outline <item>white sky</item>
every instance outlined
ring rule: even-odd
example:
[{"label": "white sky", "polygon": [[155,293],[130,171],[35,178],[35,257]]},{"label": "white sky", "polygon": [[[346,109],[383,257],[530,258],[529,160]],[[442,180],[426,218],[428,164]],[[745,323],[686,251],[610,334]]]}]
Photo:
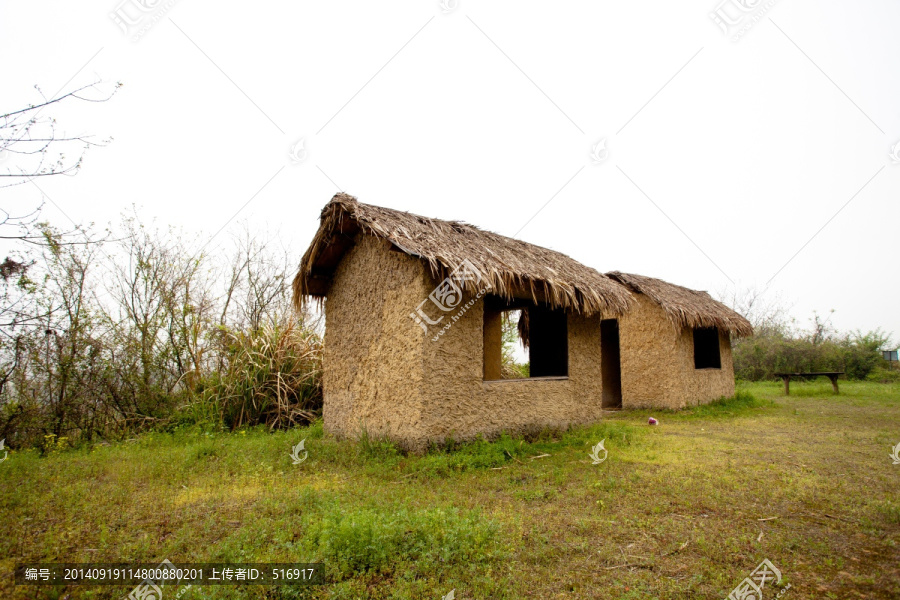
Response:
[{"label": "white sky", "polygon": [[[522,239],[561,251],[596,269],[637,272],[710,292],[729,284],[768,287],[794,304],[793,313],[803,324],[813,311],[836,310],[831,323],[842,329],[884,329],[900,334],[896,246],[900,168],[889,155],[900,138],[900,3],[890,0],[858,2],[780,0],[738,41],[730,41],[709,17],[720,0],[561,3],[446,1],[453,10],[443,15],[438,1],[356,2],[243,2],[179,0],[136,42],[130,41],[108,15],[117,9],[134,16],[140,3],[163,7],[157,0],[5,1],[0,6],[0,54],[3,65],[0,111],[38,101],[35,83],[48,94],[99,79],[126,84],[110,102],[51,110],[65,131],[115,137],[111,146],[90,150],[79,175],[41,180],[42,191],[74,221],[107,224],[134,203],[147,218],[197,231],[198,247],[232,218],[278,233],[300,256],[315,231],[319,210],[340,188],[366,202],[442,218],[455,218],[510,236]],[[42,195],[33,185],[0,191],[5,207],[33,206]],[[597,165],[590,159],[591,146],[605,137],[609,155]],[[302,137],[308,156],[299,165],[291,162],[288,151]],[[69,222],[52,204],[44,215],[60,226]],[[721,11],[736,17],[741,0],[727,0]],[[227,231],[216,238],[211,247],[228,242]]]}]

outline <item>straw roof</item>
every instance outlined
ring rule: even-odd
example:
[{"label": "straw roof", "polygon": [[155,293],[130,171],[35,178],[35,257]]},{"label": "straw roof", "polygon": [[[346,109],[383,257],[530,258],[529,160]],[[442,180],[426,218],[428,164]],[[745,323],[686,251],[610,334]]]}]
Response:
[{"label": "straw roof", "polygon": [[342,193],[334,196],[321,213],[319,229],[305,254],[293,283],[294,303],[299,307],[308,297],[321,298],[326,295],[331,276],[345,252],[352,246],[354,236],[360,231],[389,241],[396,249],[425,261],[436,278],[442,279],[467,260],[481,274],[482,282],[464,281],[459,284],[471,293],[477,293],[485,280],[490,285],[493,293],[508,299],[525,296],[557,308],[569,309],[587,315],[598,313],[614,316],[624,313],[633,302],[633,297],[626,287],[599,272],[580,263],[561,253],[480,229],[466,223],[428,218],[405,212],[360,203],[352,196]]},{"label": "straw roof", "polygon": [[339,193],[322,209],[319,228],[304,256],[293,282],[294,305],[299,308],[310,297],[320,299],[325,297],[334,271],[359,232],[387,240],[397,250],[426,261],[436,279],[442,279],[467,260],[480,274],[483,282],[459,281],[460,286],[474,295],[487,281],[495,294],[510,300],[524,297],[587,315],[617,316],[627,311],[634,302],[633,293],[644,294],[661,307],[675,327],[717,327],[739,337],[752,336],[752,327],[745,318],[703,292],[681,287],[659,279],[615,271],[603,274],[561,253],[481,229],[467,223],[429,218],[405,212],[361,203],[353,196]]},{"label": "straw roof", "polygon": [[746,318],[711,297],[707,292],[688,289],[662,280],[644,276],[613,271],[606,275],[628,287],[632,291],[646,295],[663,309],[670,321],[678,327],[717,327],[728,332],[737,337],[746,337],[752,335],[752,326]]}]

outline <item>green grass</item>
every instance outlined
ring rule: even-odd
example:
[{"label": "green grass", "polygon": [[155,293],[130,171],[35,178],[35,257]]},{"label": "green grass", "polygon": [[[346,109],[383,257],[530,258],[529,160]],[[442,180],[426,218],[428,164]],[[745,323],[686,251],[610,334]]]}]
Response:
[{"label": "green grass", "polygon": [[[17,562],[285,562],[322,561],[330,583],[312,588],[193,587],[180,598],[439,599],[455,588],[457,599],[570,598],[723,598],[766,557],[776,564],[792,587],[782,598],[900,598],[900,470],[887,455],[900,440],[900,384],[842,382],[839,397],[826,382],[791,382],[791,397],[784,397],[781,382],[740,384],[736,397],[682,411],[621,411],[592,426],[562,432],[549,430],[525,439],[504,436],[494,442],[448,443],[421,456],[406,455],[380,440],[337,441],[323,434],[322,425],[274,433],[262,428],[225,433],[190,430],[142,435],[132,442],[72,449],[54,442],[45,453],[15,450],[0,466],[0,569],[0,598],[124,598],[130,588],[16,588],[8,575]],[[609,455],[602,464],[592,465],[587,453],[603,438]],[[303,438],[309,459],[294,466],[288,453]],[[646,425],[650,414],[661,421],[657,427]]]}]

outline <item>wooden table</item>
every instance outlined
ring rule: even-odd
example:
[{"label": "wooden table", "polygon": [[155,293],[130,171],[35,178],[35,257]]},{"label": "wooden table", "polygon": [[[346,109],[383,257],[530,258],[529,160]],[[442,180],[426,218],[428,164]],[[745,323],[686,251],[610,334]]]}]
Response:
[{"label": "wooden table", "polygon": [[835,394],[839,394],[839,390],[837,380],[838,376],[843,375],[845,372],[810,372],[808,373],[775,373],[775,377],[780,377],[784,380],[785,395],[789,395],[789,385],[791,377],[809,377],[826,376],[830,379]]}]

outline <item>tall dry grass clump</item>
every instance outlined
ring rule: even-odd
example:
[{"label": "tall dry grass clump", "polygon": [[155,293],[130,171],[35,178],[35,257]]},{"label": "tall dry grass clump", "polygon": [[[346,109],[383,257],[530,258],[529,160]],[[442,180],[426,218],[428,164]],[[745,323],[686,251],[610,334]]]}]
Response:
[{"label": "tall dry grass clump", "polygon": [[310,422],[321,412],[322,402],[322,341],[320,336],[293,316],[281,323],[263,326],[251,331],[223,331],[225,356],[223,368],[214,374],[197,401],[214,408],[221,423],[233,429],[246,425],[265,424],[272,428],[282,428]]}]

